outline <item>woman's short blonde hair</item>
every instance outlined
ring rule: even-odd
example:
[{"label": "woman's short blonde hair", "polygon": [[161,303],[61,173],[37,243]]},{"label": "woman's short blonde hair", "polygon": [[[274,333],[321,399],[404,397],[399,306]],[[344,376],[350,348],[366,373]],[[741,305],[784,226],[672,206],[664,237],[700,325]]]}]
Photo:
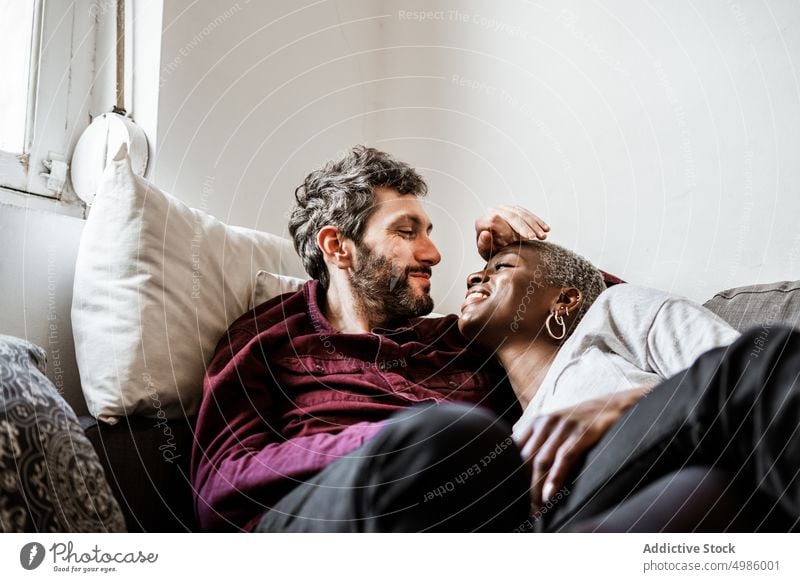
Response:
[{"label": "woman's short blonde hair", "polygon": [[598,297],[606,288],[602,272],[589,261],[575,252],[553,243],[537,240],[520,241],[525,247],[534,249],[538,252],[541,262],[543,283],[553,287],[573,287],[579,290],[583,299],[580,307],[566,333],[565,339],[569,337],[590,307]]}]

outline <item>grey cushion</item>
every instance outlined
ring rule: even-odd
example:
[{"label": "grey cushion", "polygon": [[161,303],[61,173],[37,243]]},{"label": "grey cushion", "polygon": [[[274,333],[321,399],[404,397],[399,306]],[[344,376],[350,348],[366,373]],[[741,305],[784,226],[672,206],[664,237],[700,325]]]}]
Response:
[{"label": "grey cushion", "polygon": [[45,375],[46,355],[43,349],[22,339],[0,335],[0,391],[3,397],[0,412],[0,532],[105,532],[125,531],[125,524],[119,505],[113,496],[95,451],[82,429],[74,412]]},{"label": "grey cushion", "polygon": [[720,292],[703,305],[718,315],[736,329],[741,331],[754,326],[770,326],[779,324],[800,327],[800,281],[784,281],[773,283],[739,287]]}]

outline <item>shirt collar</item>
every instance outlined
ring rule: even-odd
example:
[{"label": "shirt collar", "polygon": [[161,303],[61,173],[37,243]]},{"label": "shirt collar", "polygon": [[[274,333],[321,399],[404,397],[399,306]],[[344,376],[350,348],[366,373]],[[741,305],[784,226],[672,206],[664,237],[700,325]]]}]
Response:
[{"label": "shirt collar", "polygon": [[320,295],[324,294],[325,290],[316,279],[311,279],[305,283],[303,290],[310,319],[316,331],[321,334],[328,335],[339,333],[337,329],[332,326],[323,313],[320,307]]},{"label": "shirt collar", "polygon": [[416,329],[405,320],[404,324],[395,328],[391,328],[376,327],[372,329],[372,333],[383,336],[397,343],[404,343],[418,339],[417,338]]}]

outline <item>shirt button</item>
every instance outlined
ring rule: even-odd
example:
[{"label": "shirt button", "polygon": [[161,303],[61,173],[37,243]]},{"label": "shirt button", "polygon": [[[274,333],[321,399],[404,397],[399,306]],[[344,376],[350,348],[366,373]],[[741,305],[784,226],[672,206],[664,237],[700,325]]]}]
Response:
[{"label": "shirt button", "polygon": [[322,372],[324,368],[323,367],[321,364],[315,364],[315,370],[319,372]]}]

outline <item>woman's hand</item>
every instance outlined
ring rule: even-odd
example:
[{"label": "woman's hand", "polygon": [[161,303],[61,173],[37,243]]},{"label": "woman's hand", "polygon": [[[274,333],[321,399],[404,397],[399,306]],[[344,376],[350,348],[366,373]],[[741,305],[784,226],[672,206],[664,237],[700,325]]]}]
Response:
[{"label": "woman's hand", "polygon": [[523,207],[515,205],[508,205],[488,209],[485,214],[478,218],[475,223],[478,251],[483,258],[488,260],[494,252],[507,245],[517,241],[537,238],[542,240],[546,239],[550,227],[540,218]]},{"label": "woman's hand", "polygon": [[613,424],[651,388],[642,388],[617,393],[610,396],[586,401],[575,406],[533,418],[517,440],[524,462],[529,463],[532,471],[531,499],[535,508],[539,508],[564,485],[568,476],[582,458],[606,433]]}]

